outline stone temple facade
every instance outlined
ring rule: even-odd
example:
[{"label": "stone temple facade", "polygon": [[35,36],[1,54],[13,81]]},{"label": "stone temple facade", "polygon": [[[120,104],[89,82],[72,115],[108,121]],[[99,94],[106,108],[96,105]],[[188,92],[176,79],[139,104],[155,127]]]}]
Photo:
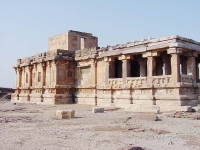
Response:
[{"label": "stone temple facade", "polygon": [[98,48],[98,38],[89,33],[75,31],[69,30],[69,31],[49,39],[48,51],[37,55],[17,60],[17,65],[13,66],[16,72],[16,78],[15,93],[12,94],[12,102],[47,104],[64,104],[68,103],[89,104],[101,106],[114,106],[124,108],[131,111],[141,112],[145,112],[157,110],[164,111],[169,110],[188,111],[193,106],[197,104],[200,93],[200,76],[199,72],[200,54],[200,43],[193,40],[177,36],[172,36],[161,38],[150,38],[139,41],[135,41],[120,45],[110,46]]}]

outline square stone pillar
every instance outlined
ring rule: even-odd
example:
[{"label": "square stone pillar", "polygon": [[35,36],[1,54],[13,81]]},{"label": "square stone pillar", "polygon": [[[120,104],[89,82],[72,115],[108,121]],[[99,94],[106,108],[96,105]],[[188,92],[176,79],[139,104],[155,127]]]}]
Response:
[{"label": "square stone pillar", "polygon": [[22,72],[22,68],[15,68],[16,74],[16,87],[21,87],[21,78]]},{"label": "square stone pillar", "polygon": [[156,73],[156,66],[155,57],[151,56],[150,56],[148,57],[147,58],[147,76],[150,77],[154,76]]},{"label": "square stone pillar", "polygon": [[40,85],[45,86],[46,76],[46,65],[43,61],[42,66],[42,70],[41,79],[42,77],[41,82],[42,84]]},{"label": "square stone pillar", "polygon": [[196,57],[198,56],[196,52],[194,51],[188,51],[186,54],[187,57],[188,55],[187,59],[188,57],[187,62],[187,75],[192,75],[193,81],[195,84],[196,82],[196,75],[197,77],[196,72]]},{"label": "square stone pillar", "polygon": [[109,61],[105,62],[105,81],[104,81],[106,85],[108,83],[109,75],[109,62],[107,62]]},{"label": "square stone pillar", "polygon": [[165,75],[171,75],[171,56],[169,55],[165,55],[167,56],[163,57],[163,61],[165,65],[164,71],[165,69]]},{"label": "square stone pillar", "polygon": [[187,59],[184,57],[180,57],[181,70],[181,74],[185,74],[186,76],[187,72]]},{"label": "square stone pillar", "polygon": [[171,72],[172,80],[175,82],[180,82],[181,78],[180,80],[180,58],[179,54],[183,53],[182,52],[182,49],[180,48],[169,48],[167,51],[169,55],[170,53],[172,57],[171,58]]},{"label": "square stone pillar", "polygon": [[27,82],[29,83],[29,87],[33,86],[32,85],[32,71],[33,67],[32,66],[28,66],[29,76],[28,74],[29,79],[28,77],[29,81]]},{"label": "square stone pillar", "polygon": [[146,77],[147,75],[147,60],[145,59],[143,59],[139,61],[140,69],[140,77]]},{"label": "square stone pillar", "polygon": [[156,56],[160,56],[160,52],[156,51],[147,51],[147,52],[142,54],[143,59],[144,58],[147,58],[147,76],[150,80],[151,78],[151,77],[156,75],[156,63],[155,58]]},{"label": "square stone pillar", "polygon": [[122,73],[123,83],[126,83],[126,77],[129,77],[130,75],[130,61],[126,59],[122,60]]},{"label": "square stone pillar", "polygon": [[130,76],[130,59],[134,58],[132,57],[134,56],[126,55],[120,55],[122,56],[118,56],[120,57],[117,59],[122,60],[122,74],[123,82],[125,85],[126,81],[126,78]]},{"label": "square stone pillar", "polygon": [[114,58],[110,57],[104,57],[105,65],[105,76],[104,80],[105,84],[108,84],[108,80],[110,76],[110,73],[114,73],[114,71],[112,70],[113,71],[109,70],[114,68],[112,67],[114,67]]}]

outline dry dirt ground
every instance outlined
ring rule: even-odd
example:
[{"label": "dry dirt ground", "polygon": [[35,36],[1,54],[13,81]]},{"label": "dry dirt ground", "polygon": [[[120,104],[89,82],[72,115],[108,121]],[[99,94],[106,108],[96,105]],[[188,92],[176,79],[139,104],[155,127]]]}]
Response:
[{"label": "dry dirt ground", "polygon": [[[106,108],[108,110],[103,113],[97,113],[93,114],[92,111],[93,106],[73,104],[69,105],[48,105],[26,104],[14,104],[8,101],[0,100],[0,150],[77,150],[116,150],[121,147],[132,145],[139,146],[147,150],[200,150],[200,139],[199,141],[200,133],[200,113],[178,113],[174,112],[159,114],[159,119],[155,122],[155,115],[151,114],[127,112],[122,109],[113,110]],[[56,110],[64,110],[67,109],[75,109],[75,119],[57,119],[56,114]]]}]

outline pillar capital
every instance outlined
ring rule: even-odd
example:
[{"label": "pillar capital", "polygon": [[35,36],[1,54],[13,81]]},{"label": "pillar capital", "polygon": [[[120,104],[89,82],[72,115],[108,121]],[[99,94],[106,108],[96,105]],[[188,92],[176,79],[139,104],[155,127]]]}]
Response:
[{"label": "pillar capital", "polygon": [[167,49],[167,54],[181,54],[182,52],[182,48],[171,48]]},{"label": "pillar capital", "polygon": [[104,57],[104,61],[106,62],[110,62],[114,61],[114,58],[112,57]]},{"label": "pillar capital", "polygon": [[187,57],[198,57],[198,55],[196,51],[191,50],[189,51],[183,52],[183,55]]},{"label": "pillar capital", "polygon": [[133,56],[131,55],[121,55],[117,58],[120,60],[128,60],[133,58]]},{"label": "pillar capital", "polygon": [[29,72],[31,70],[33,69],[33,66],[29,66],[27,67]]},{"label": "pillar capital", "polygon": [[148,57],[160,56],[160,52],[156,51],[148,51],[144,53],[143,52],[142,57],[145,57],[143,58]]}]

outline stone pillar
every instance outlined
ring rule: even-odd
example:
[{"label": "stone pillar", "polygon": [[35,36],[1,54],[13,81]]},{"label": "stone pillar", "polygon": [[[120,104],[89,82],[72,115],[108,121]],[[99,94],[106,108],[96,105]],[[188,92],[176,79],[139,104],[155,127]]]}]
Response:
[{"label": "stone pillar", "polygon": [[180,80],[180,58],[179,54],[182,53],[182,49],[180,48],[169,48],[167,52],[172,55],[171,60],[171,70],[172,80],[175,82],[180,82],[181,78]]},{"label": "stone pillar", "polygon": [[43,61],[42,65],[42,69],[41,78],[41,84],[42,82],[41,86],[45,86],[46,76],[46,65]]},{"label": "stone pillar", "polygon": [[58,78],[59,72],[59,63],[60,65],[59,61],[55,61],[55,65],[54,78],[55,82],[54,80],[54,85],[57,85],[59,80]]},{"label": "stone pillar", "polygon": [[147,72],[147,76],[150,77],[154,76],[156,73],[156,66],[155,57],[151,56],[147,57],[147,70],[148,68]]},{"label": "stone pillar", "polygon": [[181,74],[187,74],[187,59],[184,57],[180,57],[181,70]]},{"label": "stone pillar", "polygon": [[171,75],[171,56],[169,55],[167,55],[163,57],[163,61],[165,65],[164,72],[165,70],[165,75]]},{"label": "stone pillar", "polygon": [[33,66],[34,74],[34,76],[32,76],[32,84],[33,86],[37,86],[37,81],[36,83],[37,79],[36,81],[37,77],[37,65],[35,63]]},{"label": "stone pillar", "polygon": [[51,77],[50,75],[51,69],[51,65],[50,61],[47,61],[46,68],[46,72],[45,85],[50,85],[50,81]]},{"label": "stone pillar", "polygon": [[21,87],[24,87],[25,85],[25,67],[22,67],[22,71],[21,80]]},{"label": "stone pillar", "polygon": [[163,75],[163,67],[164,63],[163,65],[163,59],[161,57],[157,57],[156,62],[156,76],[160,76]]},{"label": "stone pillar", "polygon": [[143,59],[139,61],[140,69],[140,77],[146,77],[147,75],[147,69],[146,65],[147,67],[147,63],[146,59]]},{"label": "stone pillar", "polygon": [[192,75],[193,81],[195,84],[196,82],[196,57],[194,56],[189,56],[187,62],[187,75]]},{"label": "stone pillar", "polygon": [[109,61],[109,78],[114,78],[115,76],[115,61],[113,60],[114,61]]},{"label": "stone pillar", "polygon": [[97,77],[96,73],[97,67],[96,69],[97,65],[96,67],[97,63],[95,59],[92,59],[91,68],[92,76],[92,80],[93,78],[92,84],[96,85],[97,83]]},{"label": "stone pillar", "polygon": [[21,87],[22,85],[22,68],[18,68],[18,87]]},{"label": "stone pillar", "polygon": [[129,61],[130,60],[123,59],[122,62],[122,73],[123,83],[126,83],[126,77],[128,77],[128,66],[127,68]]},{"label": "stone pillar", "polygon": [[129,77],[130,77],[130,59],[134,58],[132,57],[134,56],[126,55],[120,55],[122,56],[118,56],[120,57],[117,59],[122,60],[122,72],[123,84],[126,84],[126,78]]},{"label": "stone pillar", "polygon": [[104,79],[105,84],[108,84],[108,80],[111,76],[111,78],[115,76],[113,76],[114,74],[114,69],[113,71],[114,65],[114,58],[110,57],[104,57],[105,65],[105,81]]},{"label": "stone pillar", "polygon": [[28,82],[30,88],[32,85],[32,66],[28,66]]},{"label": "stone pillar", "polygon": [[107,62],[109,61],[105,62],[105,84],[109,83],[108,82],[109,76],[109,62]]}]

